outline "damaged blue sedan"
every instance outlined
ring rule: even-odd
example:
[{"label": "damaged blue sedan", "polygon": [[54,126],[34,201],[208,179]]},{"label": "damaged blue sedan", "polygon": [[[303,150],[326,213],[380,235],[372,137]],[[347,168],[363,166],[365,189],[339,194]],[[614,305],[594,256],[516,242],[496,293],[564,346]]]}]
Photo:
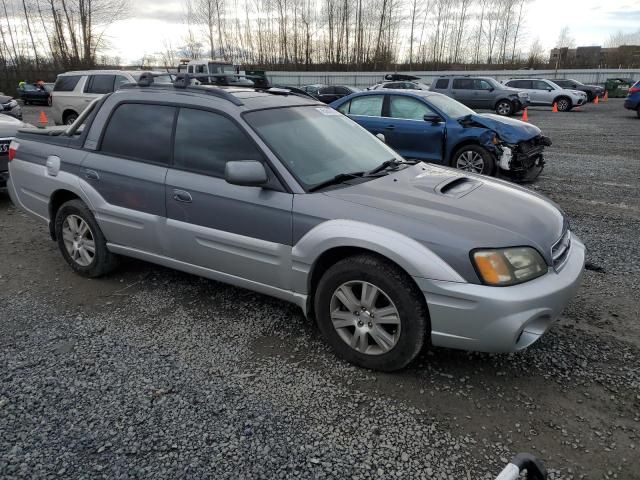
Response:
[{"label": "damaged blue sedan", "polygon": [[471,172],[506,177],[514,181],[523,182],[533,181],[544,169],[544,148],[551,145],[551,140],[542,134],[540,128],[521,121],[492,114],[479,114],[447,96],[430,91],[385,91],[361,92],[339,99],[330,105],[382,139],[403,157],[441,164]]}]

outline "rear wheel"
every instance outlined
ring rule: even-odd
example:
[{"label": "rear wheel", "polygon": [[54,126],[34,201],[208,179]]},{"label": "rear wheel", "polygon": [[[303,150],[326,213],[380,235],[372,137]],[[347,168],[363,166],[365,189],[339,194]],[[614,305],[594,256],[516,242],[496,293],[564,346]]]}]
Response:
[{"label": "rear wheel", "polygon": [[403,368],[415,358],[423,347],[425,337],[429,332],[427,308],[421,293],[407,274],[394,264],[381,257],[366,254],[345,258],[328,269],[320,280],[315,295],[314,308],[319,329],[329,344],[340,357],[361,367],[385,371],[391,371]]},{"label": "rear wheel", "polygon": [[117,257],[107,249],[106,240],[90,210],[81,200],[75,199],[64,203],[59,209],[55,218],[55,232],[59,248],[63,256],[72,269],[83,276],[92,278],[104,275],[112,271],[117,265]]},{"label": "rear wheel", "polygon": [[454,154],[452,159],[451,166],[455,168],[473,173],[488,175],[494,175],[496,164],[494,156],[484,148],[478,145],[466,145],[457,150]]},{"label": "rear wheel", "polygon": [[509,116],[513,114],[514,112],[514,106],[512,102],[508,100],[500,100],[496,105],[495,110],[498,115],[505,116]]},{"label": "rear wheel", "polygon": [[66,113],[63,119],[64,124],[66,125],[70,125],[74,123],[77,120],[78,116],[75,112],[70,112]]},{"label": "rear wheel", "polygon": [[557,104],[558,111],[562,112],[571,110],[572,106],[572,103],[570,99],[566,97],[561,97],[557,99],[556,99],[555,103]]}]

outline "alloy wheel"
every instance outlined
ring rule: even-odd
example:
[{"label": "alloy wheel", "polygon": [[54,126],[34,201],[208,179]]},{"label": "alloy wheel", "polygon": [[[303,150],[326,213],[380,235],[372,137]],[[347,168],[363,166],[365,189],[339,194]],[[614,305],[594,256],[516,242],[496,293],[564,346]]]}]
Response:
[{"label": "alloy wheel", "polygon": [[379,288],[369,282],[361,281],[351,281],[343,284],[335,290],[330,301],[331,320],[334,328],[342,340],[352,348],[361,353],[369,355],[380,355],[388,352],[396,346],[400,337],[401,321],[398,310],[387,294]]},{"label": "alloy wheel", "polygon": [[80,266],[85,267],[90,265],[93,261],[95,257],[95,243],[93,234],[88,224],[80,216],[74,215],[70,215],[65,218],[62,228],[63,241],[68,254],[72,260]]},{"label": "alloy wheel", "polygon": [[502,102],[498,104],[497,109],[497,113],[504,116],[509,114],[511,110],[511,105],[506,102]]},{"label": "alloy wheel", "polygon": [[456,168],[461,170],[468,171],[474,173],[482,173],[484,169],[485,165],[484,159],[482,157],[478,152],[472,150],[468,150],[462,152],[458,157],[456,161]]}]

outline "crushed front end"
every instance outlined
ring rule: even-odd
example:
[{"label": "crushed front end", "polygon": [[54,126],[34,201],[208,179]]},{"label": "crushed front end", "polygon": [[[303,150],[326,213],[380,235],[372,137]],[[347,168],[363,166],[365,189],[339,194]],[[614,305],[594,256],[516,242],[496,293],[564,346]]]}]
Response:
[{"label": "crushed front end", "polygon": [[502,143],[496,146],[496,152],[499,162],[501,173],[514,181],[521,182],[527,182],[535,180],[543,170],[545,165],[544,156],[544,148],[552,145],[550,138],[543,135],[539,135],[526,141],[521,141],[515,144]]}]

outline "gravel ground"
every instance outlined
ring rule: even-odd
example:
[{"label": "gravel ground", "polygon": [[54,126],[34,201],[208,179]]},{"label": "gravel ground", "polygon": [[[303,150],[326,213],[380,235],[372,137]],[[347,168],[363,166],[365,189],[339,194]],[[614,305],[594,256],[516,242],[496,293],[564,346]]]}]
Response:
[{"label": "gravel ground", "polygon": [[[640,276],[640,122],[613,99],[606,104],[586,106],[579,112],[555,115],[544,109],[530,109],[530,119],[555,141],[547,156],[547,167],[539,181],[529,187],[551,197],[570,215],[573,229],[587,244],[589,265],[581,291],[549,334],[525,352],[507,355],[485,355],[441,349],[427,350],[410,369],[393,374],[369,373],[338,360],[320,339],[316,328],[293,306],[267,297],[137,261],[126,261],[116,273],[99,281],[80,278],[68,269],[43,225],[35,223],[13,207],[6,194],[0,193],[0,478],[392,478],[491,479],[515,451],[531,451],[545,460],[553,479],[638,479],[640,438],[640,328],[637,295]],[[26,121],[36,121],[39,109],[27,106]]]}]

